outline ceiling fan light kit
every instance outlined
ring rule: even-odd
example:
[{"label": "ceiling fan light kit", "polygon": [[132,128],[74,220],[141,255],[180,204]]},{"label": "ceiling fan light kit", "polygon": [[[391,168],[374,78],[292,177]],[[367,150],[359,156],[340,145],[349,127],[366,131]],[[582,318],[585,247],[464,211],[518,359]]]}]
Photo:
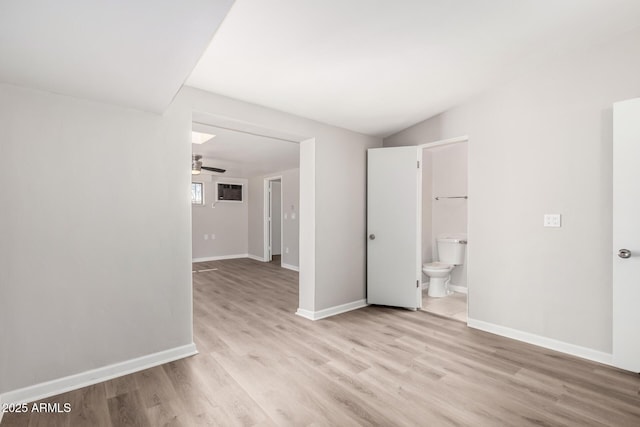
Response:
[{"label": "ceiling fan light kit", "polygon": [[192,175],[197,175],[201,173],[202,163],[200,159],[203,157],[200,155],[193,155],[192,158],[192,169],[191,171]]}]

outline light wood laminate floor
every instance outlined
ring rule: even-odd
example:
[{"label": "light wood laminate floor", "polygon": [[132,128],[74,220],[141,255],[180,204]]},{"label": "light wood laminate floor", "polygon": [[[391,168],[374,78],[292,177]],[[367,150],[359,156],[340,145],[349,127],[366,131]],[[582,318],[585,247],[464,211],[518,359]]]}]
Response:
[{"label": "light wood laminate floor", "polygon": [[381,307],[369,307],[315,322],[293,315],[297,307],[297,273],[270,264],[243,259],[203,263],[193,270],[216,269],[194,274],[194,329],[199,355],[46,399],[47,402],[72,403],[71,414],[6,415],[2,426],[310,426],[640,426],[640,376],[634,374],[468,328],[465,324],[423,312]]}]

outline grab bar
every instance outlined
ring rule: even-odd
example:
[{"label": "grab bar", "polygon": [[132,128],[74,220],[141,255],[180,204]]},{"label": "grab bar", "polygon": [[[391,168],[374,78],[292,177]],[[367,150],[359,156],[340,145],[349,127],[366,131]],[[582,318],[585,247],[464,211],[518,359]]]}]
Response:
[{"label": "grab bar", "polygon": [[446,199],[468,199],[468,196],[464,195],[466,196],[439,196],[435,197],[435,200]]}]

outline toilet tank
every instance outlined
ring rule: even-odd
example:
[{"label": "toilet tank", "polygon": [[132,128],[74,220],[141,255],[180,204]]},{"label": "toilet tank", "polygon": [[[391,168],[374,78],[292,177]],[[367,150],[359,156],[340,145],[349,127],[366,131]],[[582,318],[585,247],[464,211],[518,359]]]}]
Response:
[{"label": "toilet tank", "polygon": [[440,262],[452,265],[459,265],[463,264],[466,245],[467,243],[466,239],[447,237],[437,238],[438,257]]}]

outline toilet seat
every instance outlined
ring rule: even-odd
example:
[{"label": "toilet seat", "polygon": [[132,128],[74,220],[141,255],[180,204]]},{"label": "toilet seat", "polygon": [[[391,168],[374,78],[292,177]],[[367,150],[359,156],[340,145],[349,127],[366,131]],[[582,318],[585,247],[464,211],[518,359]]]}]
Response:
[{"label": "toilet seat", "polygon": [[423,268],[427,268],[433,270],[444,270],[451,269],[452,265],[440,262],[434,262],[430,263],[427,263],[423,264]]}]

